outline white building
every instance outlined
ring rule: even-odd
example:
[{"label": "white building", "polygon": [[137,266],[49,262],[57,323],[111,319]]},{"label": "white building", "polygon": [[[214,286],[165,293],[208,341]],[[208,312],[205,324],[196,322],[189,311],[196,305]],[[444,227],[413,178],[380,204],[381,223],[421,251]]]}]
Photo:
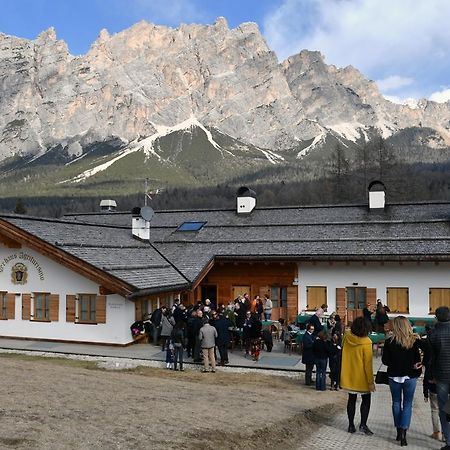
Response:
[{"label": "white building", "polygon": [[217,303],[226,303],[245,289],[251,296],[269,293],[274,303],[274,316],[294,320],[300,311],[312,311],[326,303],[330,312],[335,310],[349,322],[368,304],[374,305],[378,298],[389,306],[392,313],[424,318],[433,316],[436,307],[450,304],[450,203],[384,204],[384,188],[377,184],[375,202],[364,205],[318,206],[273,208],[255,208],[256,200],[241,208],[222,210],[159,211],[154,216],[134,211],[132,228],[132,214],[114,212],[68,216],[63,220],[47,219],[3,214],[0,218],[0,337],[10,337],[105,343],[123,345],[131,342],[130,325],[161,304],[169,304],[179,295],[186,303],[193,303],[207,296]]}]

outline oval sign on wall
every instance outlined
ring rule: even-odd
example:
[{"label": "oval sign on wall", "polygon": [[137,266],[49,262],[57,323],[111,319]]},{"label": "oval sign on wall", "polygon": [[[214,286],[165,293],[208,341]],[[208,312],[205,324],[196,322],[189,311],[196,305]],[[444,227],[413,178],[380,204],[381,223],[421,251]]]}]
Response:
[{"label": "oval sign on wall", "polygon": [[26,284],[28,276],[28,270],[26,265],[22,263],[17,263],[12,267],[11,276],[11,280],[13,284],[23,285]]}]

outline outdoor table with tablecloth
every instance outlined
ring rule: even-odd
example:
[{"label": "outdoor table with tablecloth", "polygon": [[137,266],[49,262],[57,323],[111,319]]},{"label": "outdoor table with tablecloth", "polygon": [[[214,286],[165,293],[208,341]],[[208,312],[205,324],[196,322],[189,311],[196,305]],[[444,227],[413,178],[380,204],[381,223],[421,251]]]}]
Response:
[{"label": "outdoor table with tablecloth", "polygon": [[384,342],[386,337],[384,333],[380,333],[372,332],[373,333],[369,333],[368,337],[369,337],[373,344],[378,344],[382,342]]}]

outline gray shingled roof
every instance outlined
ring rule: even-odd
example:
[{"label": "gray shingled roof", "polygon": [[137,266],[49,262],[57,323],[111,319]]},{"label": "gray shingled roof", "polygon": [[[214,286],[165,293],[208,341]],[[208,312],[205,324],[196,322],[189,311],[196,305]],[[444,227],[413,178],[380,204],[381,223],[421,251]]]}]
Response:
[{"label": "gray shingled roof", "polygon": [[[151,245],[131,238],[131,215],[127,213],[82,214],[66,216],[67,221],[53,221],[51,227],[48,221],[19,218],[6,219],[20,227],[62,248],[72,254],[128,282],[138,289],[162,288],[195,280],[208,263],[215,258],[231,259],[326,260],[450,260],[450,203],[429,203],[388,205],[384,211],[369,211],[367,205],[353,205],[273,208],[260,208],[247,215],[241,215],[232,210],[201,210],[157,211],[151,223]],[[175,230],[185,221],[201,221],[207,223],[197,232],[180,232]]]},{"label": "gray shingled roof", "polygon": [[174,286],[188,286],[188,281],[177,270],[148,243],[134,239],[129,229],[105,226],[38,218],[29,218],[21,216],[0,216],[0,218],[51,244],[105,272],[124,281],[137,290],[165,289]]}]

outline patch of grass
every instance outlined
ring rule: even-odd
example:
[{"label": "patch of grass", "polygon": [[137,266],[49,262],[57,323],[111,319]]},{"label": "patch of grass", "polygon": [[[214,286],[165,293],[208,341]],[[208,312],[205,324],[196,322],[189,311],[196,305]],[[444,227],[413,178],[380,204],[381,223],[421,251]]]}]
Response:
[{"label": "patch of grass", "polygon": [[221,385],[225,384],[247,385],[263,386],[268,389],[293,389],[298,390],[299,386],[299,379],[260,373],[244,373],[222,372],[218,369],[217,373],[202,373],[197,370],[191,370],[187,369],[183,372],[169,370],[161,368],[154,368],[142,366],[121,371],[131,373],[142,376],[151,377],[176,379],[181,381],[198,383],[200,381],[206,384]]},{"label": "patch of grass", "polygon": [[98,367],[96,361],[90,361],[78,360],[62,357],[51,357],[43,356],[35,355],[37,356],[15,353],[0,353],[0,358],[9,359],[14,359],[24,361],[39,362],[43,362],[47,363],[56,364],[60,366],[82,368],[92,370],[103,370]]}]

